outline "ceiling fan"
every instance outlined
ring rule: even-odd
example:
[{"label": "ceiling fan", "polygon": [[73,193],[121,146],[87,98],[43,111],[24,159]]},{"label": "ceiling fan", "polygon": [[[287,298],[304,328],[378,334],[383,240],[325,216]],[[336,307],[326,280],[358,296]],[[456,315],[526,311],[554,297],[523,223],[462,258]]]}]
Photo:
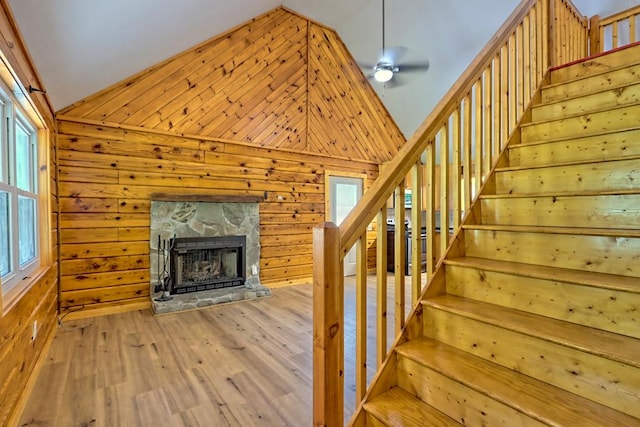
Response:
[{"label": "ceiling fan", "polygon": [[426,71],[429,67],[428,61],[417,63],[399,63],[400,57],[405,53],[407,49],[399,46],[395,47],[386,47],[385,42],[385,0],[382,0],[382,46],[381,55],[378,61],[375,65],[363,65],[363,67],[371,71],[368,77],[386,85],[392,82],[398,84],[397,80],[392,80],[396,73],[410,71]]}]

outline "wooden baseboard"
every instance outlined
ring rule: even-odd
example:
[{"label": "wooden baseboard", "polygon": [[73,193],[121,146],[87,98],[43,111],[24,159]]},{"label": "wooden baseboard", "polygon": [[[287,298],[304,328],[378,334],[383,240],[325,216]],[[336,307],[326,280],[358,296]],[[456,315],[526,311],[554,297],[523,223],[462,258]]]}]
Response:
[{"label": "wooden baseboard", "polygon": [[313,284],[313,276],[308,277],[281,281],[269,283],[261,283],[265,286],[272,289],[285,287],[304,284]]},{"label": "wooden baseboard", "polygon": [[19,398],[18,399],[12,413],[7,420],[7,426],[18,426],[29,398],[31,395],[40,372],[45,363],[56,333],[58,324],[57,321],[53,321],[50,329],[47,334],[45,342],[33,368]]},{"label": "wooden baseboard", "polygon": [[147,309],[151,309],[151,300],[147,301],[125,304],[120,304],[106,307],[90,308],[62,313],[65,321],[83,319],[127,312]]}]

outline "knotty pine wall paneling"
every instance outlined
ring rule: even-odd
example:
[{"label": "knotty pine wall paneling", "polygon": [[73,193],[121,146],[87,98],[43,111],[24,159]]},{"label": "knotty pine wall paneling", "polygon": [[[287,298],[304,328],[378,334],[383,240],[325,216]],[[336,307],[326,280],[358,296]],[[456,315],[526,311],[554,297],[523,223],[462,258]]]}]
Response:
[{"label": "knotty pine wall paneling", "polygon": [[125,125],[171,132],[177,134],[246,142],[265,147],[289,149],[311,153],[378,162],[390,160],[406,140],[335,31],[313,22],[289,10],[280,7],[182,53],[60,111],[58,117]]},{"label": "knotty pine wall paneling", "polygon": [[67,121],[59,121],[59,170],[61,265],[61,310],[114,308],[123,304],[149,304],[149,252],[150,200],[152,194],[253,195],[264,199],[260,204],[261,266],[260,279],[267,286],[308,281],[312,271],[312,228],[324,220],[324,168],[367,175],[367,181],[372,182],[377,176],[378,165],[373,162],[355,161],[254,146],[226,141],[189,138]]},{"label": "knotty pine wall paneling", "polygon": [[[8,310],[0,311],[0,382],[0,425],[9,425],[15,418],[16,405],[23,402],[19,399],[26,398],[23,393],[38,359],[44,357],[42,353],[57,323],[58,303],[58,285],[59,281],[58,258],[59,251],[58,240],[58,213],[56,171],[56,158],[55,137],[51,131],[50,162],[48,168],[50,176],[50,205],[51,209],[50,264],[45,266],[41,274],[25,294]],[[34,322],[37,322],[37,332],[35,340],[32,340]]]},{"label": "knotty pine wall paneling", "polygon": [[[19,404],[37,361],[41,356],[56,323],[58,299],[58,270],[57,255],[58,251],[57,216],[57,201],[55,129],[54,113],[45,94],[35,93],[31,95],[33,104],[43,119],[50,132],[49,164],[43,164],[50,176],[51,235],[50,262],[26,293],[10,307],[1,307],[0,316],[0,425],[12,425],[16,421],[16,411],[20,411]],[[6,0],[0,0],[0,50],[23,87],[31,86],[45,89],[30,58]],[[33,322],[37,322],[38,331],[35,340],[32,339]],[[7,302],[0,299],[0,303]]]},{"label": "knotty pine wall paneling", "polygon": [[391,158],[406,141],[336,32],[286,9],[279,7],[76,103],[58,112],[61,278],[61,310],[111,310],[123,305],[141,307],[149,304],[149,207],[152,193],[259,196],[265,201],[260,203],[261,281],[266,285],[307,282],[312,273],[312,228],[324,220],[324,169],[366,174],[368,185],[377,177],[379,164]]},{"label": "knotty pine wall paneling", "polygon": [[380,164],[392,158],[404,141],[403,136],[374,92],[359,67],[337,35],[318,25],[311,24],[309,39],[309,122],[308,145],[313,150],[339,156],[347,156],[375,161]]}]

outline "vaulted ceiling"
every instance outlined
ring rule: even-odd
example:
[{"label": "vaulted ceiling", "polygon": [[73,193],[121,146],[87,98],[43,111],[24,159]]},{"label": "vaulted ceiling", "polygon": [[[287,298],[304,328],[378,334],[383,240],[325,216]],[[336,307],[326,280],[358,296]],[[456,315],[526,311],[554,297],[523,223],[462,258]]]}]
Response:
[{"label": "vaulted ceiling", "polygon": [[[380,53],[381,43],[381,0],[182,0],[178,2],[173,0],[59,0],[53,1],[31,0],[8,0],[21,31],[55,109],[60,109],[269,10],[282,5],[336,30],[356,59],[364,63],[375,63]],[[518,4],[519,0],[386,0],[386,45],[406,47],[402,62],[430,62],[428,72],[400,74],[399,84],[391,88],[374,83],[374,87],[405,135],[410,136],[437,102],[505,19]],[[637,0],[573,0],[582,13],[588,16],[599,14],[604,16],[637,4]]]}]

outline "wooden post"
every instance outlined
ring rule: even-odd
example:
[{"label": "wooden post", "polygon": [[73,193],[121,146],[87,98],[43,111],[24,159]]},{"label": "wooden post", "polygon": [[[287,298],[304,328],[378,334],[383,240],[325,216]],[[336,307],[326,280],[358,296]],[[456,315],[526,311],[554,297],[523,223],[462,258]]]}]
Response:
[{"label": "wooden post", "polygon": [[356,242],[356,299],[355,303],[356,317],[356,402],[362,401],[365,394],[367,386],[367,326],[367,232],[365,231]]},{"label": "wooden post", "polygon": [[405,272],[406,252],[405,247],[406,243],[405,222],[405,180],[403,179],[396,189],[394,194],[395,200],[395,213],[394,217],[395,221],[394,232],[394,270],[395,292],[395,332],[397,336],[405,326]]},{"label": "wooden post", "polygon": [[314,228],[313,253],[313,412],[313,426],[335,427],[344,425],[344,306],[343,265],[340,255],[340,245],[339,230],[335,224],[327,222]]},{"label": "wooden post", "polygon": [[422,212],[422,196],[423,174],[422,165],[419,159],[412,169],[412,202],[411,221],[412,225],[411,238],[411,261],[412,265],[411,270],[411,274],[412,304],[415,305],[420,300],[422,288],[422,280],[421,276],[422,268]]},{"label": "wooden post", "polygon": [[560,65],[557,63],[558,49],[558,42],[557,19],[557,15],[556,0],[548,0],[548,20],[547,20],[549,28],[548,29],[548,67],[551,68]]},{"label": "wooden post", "polygon": [[435,271],[436,259],[435,213],[436,183],[435,172],[436,168],[435,157],[435,142],[431,142],[427,147],[425,154],[425,168],[427,188],[424,196],[426,199],[426,252],[427,274],[427,281],[431,279]]},{"label": "wooden post", "polygon": [[596,16],[591,17],[589,21],[589,56],[594,55],[601,52],[601,47],[599,22],[600,20],[598,15],[594,15]]},{"label": "wooden post", "polygon": [[[466,95],[464,101],[463,136],[464,140],[463,144],[464,160],[464,166],[463,170],[464,180],[464,197],[463,208],[466,213],[470,209],[474,194],[471,180],[473,163],[472,154],[472,146],[471,105],[471,93]],[[499,117],[499,107],[496,111],[495,117]],[[497,132],[496,140],[499,140],[499,132]],[[496,128],[498,128],[499,124],[496,124]],[[495,99],[499,99],[497,95]]]},{"label": "wooden post", "polygon": [[440,132],[440,171],[441,173],[440,180],[440,245],[436,260],[436,265],[449,244],[449,226],[450,190],[449,192],[450,172],[451,168],[449,158],[449,126],[447,121]]},{"label": "wooden post", "polygon": [[387,289],[388,285],[387,280],[387,247],[388,243],[387,228],[387,208],[385,205],[378,214],[377,219],[377,233],[376,260],[377,266],[376,270],[377,302],[377,313],[376,320],[377,338],[376,342],[377,364],[378,368],[382,364],[387,354]]}]

